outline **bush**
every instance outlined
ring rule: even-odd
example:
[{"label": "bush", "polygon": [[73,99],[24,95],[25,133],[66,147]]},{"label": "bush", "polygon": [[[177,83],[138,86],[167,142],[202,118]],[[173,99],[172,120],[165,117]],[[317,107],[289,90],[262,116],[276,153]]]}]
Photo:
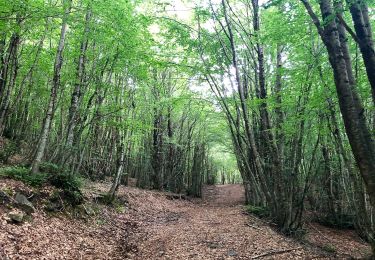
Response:
[{"label": "bush", "polygon": [[44,173],[57,174],[62,171],[58,165],[48,162],[42,162],[39,167],[40,172]]},{"label": "bush", "polygon": [[265,207],[249,205],[247,205],[246,204],[245,209],[248,213],[253,214],[259,217],[259,218],[263,218],[271,216],[269,210]]},{"label": "bush", "polygon": [[75,175],[67,173],[60,173],[56,174],[50,175],[49,182],[54,186],[63,190],[63,196],[70,204],[74,205],[78,205],[82,203],[84,198],[83,199],[83,195],[80,190],[83,184],[83,182],[81,178],[77,175]]},{"label": "bush", "polygon": [[82,204],[84,202],[84,198],[82,192],[79,190],[75,191],[64,191],[63,193],[65,200],[71,204],[72,206],[76,206]]},{"label": "bush", "polygon": [[316,219],[316,222],[325,226],[334,228],[343,229],[354,229],[355,227],[355,217],[354,215],[344,214],[339,214],[335,216],[330,215],[322,216]]},{"label": "bush", "polygon": [[32,174],[29,168],[21,167],[8,167],[0,168],[0,176],[10,178],[21,181],[29,185],[34,186],[40,186],[48,182],[53,186],[62,190],[61,197],[73,206],[81,204],[83,201],[83,195],[80,189],[82,188],[83,182],[81,178],[77,175],[73,175],[65,172],[59,172],[59,167],[51,163],[43,163],[42,171],[44,172],[40,173]]},{"label": "bush", "polygon": [[19,167],[13,166],[15,167],[8,167],[0,168],[0,176],[6,177],[21,181],[32,186],[40,186],[45,183],[47,182],[48,178],[47,174],[42,173],[32,174],[31,173],[29,169],[24,167]]},{"label": "bush", "polygon": [[83,183],[82,180],[79,175],[74,175],[69,173],[63,172],[64,173],[59,173],[51,175],[50,176],[49,180],[52,185],[58,188],[60,188],[64,190],[70,190],[75,191],[73,190],[78,190],[82,187]]}]

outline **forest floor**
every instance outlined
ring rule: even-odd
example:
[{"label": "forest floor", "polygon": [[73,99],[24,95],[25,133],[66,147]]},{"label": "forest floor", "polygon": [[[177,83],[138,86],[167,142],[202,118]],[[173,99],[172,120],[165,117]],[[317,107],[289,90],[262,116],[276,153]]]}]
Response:
[{"label": "forest floor", "polygon": [[[356,236],[355,232],[350,230],[335,230],[313,223],[307,223],[307,235],[300,241],[280,235],[271,224],[254,216],[245,214],[243,206],[244,198],[242,185],[229,185],[209,186],[204,189],[203,199],[180,199],[163,192],[143,190],[131,187],[121,187],[119,191],[119,199],[114,207],[110,207],[96,203],[97,195],[109,189],[106,183],[88,183],[84,192],[87,201],[83,208],[91,212],[89,217],[72,214],[62,213],[52,215],[45,212],[41,202],[32,201],[37,209],[30,220],[22,224],[11,224],[6,217],[9,208],[0,205],[0,259],[151,259],[303,259],[362,259],[370,253],[370,247]],[[0,179],[0,189],[12,189],[29,195],[34,191],[22,183],[7,179]]]}]

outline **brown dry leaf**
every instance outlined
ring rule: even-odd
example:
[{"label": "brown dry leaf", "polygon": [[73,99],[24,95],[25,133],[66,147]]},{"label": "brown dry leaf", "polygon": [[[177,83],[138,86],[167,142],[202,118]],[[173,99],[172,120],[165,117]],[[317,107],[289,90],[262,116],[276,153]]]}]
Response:
[{"label": "brown dry leaf", "polygon": [[[125,208],[124,214],[114,208],[95,204],[99,209],[95,215],[87,220],[81,220],[68,217],[62,214],[52,217],[41,210],[42,205],[38,205],[37,212],[33,214],[33,220],[22,225],[9,224],[3,217],[9,209],[0,208],[0,257],[12,259],[151,259],[249,259],[255,257],[262,259],[326,259],[351,257],[360,258],[370,252],[370,247],[350,231],[336,231],[313,224],[309,231],[308,239],[313,246],[305,246],[290,238],[286,238],[275,231],[268,225],[255,217],[243,214],[243,189],[241,185],[207,186],[204,191],[204,199],[184,200],[174,199],[162,192],[141,190],[133,187],[121,187],[119,191],[119,199]],[[98,193],[109,190],[109,183],[90,183],[84,191],[85,196],[94,201]],[[330,243],[340,249],[334,254],[325,253],[317,248],[325,243],[322,234],[330,239]],[[6,183],[0,183],[0,188],[5,186],[32,192],[25,185],[7,179]],[[52,191],[50,187],[45,187],[43,191],[47,194]]]}]

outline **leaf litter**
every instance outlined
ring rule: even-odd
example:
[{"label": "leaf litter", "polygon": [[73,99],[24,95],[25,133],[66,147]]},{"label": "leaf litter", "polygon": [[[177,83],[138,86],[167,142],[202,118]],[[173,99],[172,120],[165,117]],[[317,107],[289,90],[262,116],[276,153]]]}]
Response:
[{"label": "leaf litter", "polygon": [[[88,218],[78,218],[63,213],[52,215],[46,213],[40,204],[36,204],[36,211],[30,220],[18,225],[8,222],[6,216],[10,209],[0,204],[0,259],[153,259],[271,259],[361,259],[370,253],[370,246],[358,238],[353,231],[331,229],[312,223],[307,224],[308,232],[306,238],[303,242],[279,234],[271,225],[251,215],[244,214],[243,203],[243,189],[241,185],[225,185],[204,187],[203,199],[191,199],[187,200],[177,199],[166,192],[142,190],[137,188],[121,186],[119,190],[117,206],[111,207],[95,203],[98,195],[109,190],[109,183],[88,183],[83,193],[87,199],[87,207],[96,207],[95,213]],[[22,183],[11,180],[1,180],[0,187],[26,192],[30,195],[33,191]],[[335,248],[335,252],[327,252],[321,249],[328,243]]]}]

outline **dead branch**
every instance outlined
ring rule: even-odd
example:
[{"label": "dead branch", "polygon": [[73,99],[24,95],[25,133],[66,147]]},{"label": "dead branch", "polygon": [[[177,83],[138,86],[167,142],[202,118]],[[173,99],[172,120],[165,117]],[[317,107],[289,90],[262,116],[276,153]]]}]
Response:
[{"label": "dead branch", "polygon": [[275,251],[271,251],[263,254],[252,257],[251,259],[256,259],[271,255],[281,254],[297,250],[301,249],[303,247],[296,247],[298,248],[287,249]]}]

